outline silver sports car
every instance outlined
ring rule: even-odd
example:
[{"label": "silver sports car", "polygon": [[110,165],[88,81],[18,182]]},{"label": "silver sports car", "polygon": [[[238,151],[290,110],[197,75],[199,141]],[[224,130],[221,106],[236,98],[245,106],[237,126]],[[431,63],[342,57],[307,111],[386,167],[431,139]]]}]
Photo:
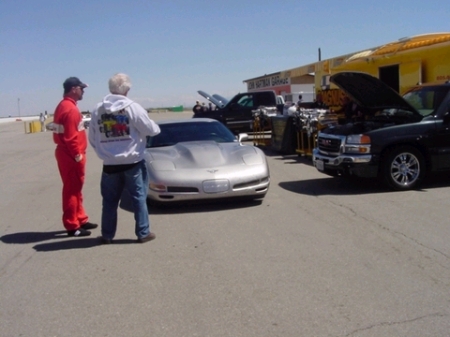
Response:
[{"label": "silver sports car", "polygon": [[259,148],[241,143],[245,138],[246,134],[240,134],[237,139],[223,124],[215,120],[202,118],[184,120],[166,121],[159,122],[161,133],[153,137],[149,137],[147,143],[146,158],[149,175],[149,187],[148,198],[152,201],[158,203],[167,203],[180,201],[243,197],[258,199],[263,198],[269,189],[270,178],[269,169],[265,155]]}]

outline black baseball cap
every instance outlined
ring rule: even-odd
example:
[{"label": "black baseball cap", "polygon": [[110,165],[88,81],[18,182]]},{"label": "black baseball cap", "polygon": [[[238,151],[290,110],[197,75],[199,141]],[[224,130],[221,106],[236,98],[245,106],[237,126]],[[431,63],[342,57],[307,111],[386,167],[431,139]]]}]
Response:
[{"label": "black baseball cap", "polygon": [[88,87],[88,85],[80,81],[79,78],[75,77],[68,77],[63,84],[64,90],[67,91],[71,89],[72,87],[76,87],[78,86],[82,88],[84,88]]}]

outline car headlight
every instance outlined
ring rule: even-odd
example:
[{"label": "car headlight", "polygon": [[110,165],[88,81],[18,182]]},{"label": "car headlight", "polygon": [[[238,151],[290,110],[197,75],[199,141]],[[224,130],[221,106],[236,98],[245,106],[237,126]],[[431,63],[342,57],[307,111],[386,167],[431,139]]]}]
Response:
[{"label": "car headlight", "polygon": [[358,135],[351,135],[347,136],[345,145],[344,149],[344,153],[357,154],[366,154],[370,153],[371,143],[370,137],[366,135],[362,134]]},{"label": "car headlight", "polygon": [[149,184],[149,188],[152,190],[156,191],[157,192],[166,192],[167,190],[166,186],[162,184],[159,184],[150,182]]}]

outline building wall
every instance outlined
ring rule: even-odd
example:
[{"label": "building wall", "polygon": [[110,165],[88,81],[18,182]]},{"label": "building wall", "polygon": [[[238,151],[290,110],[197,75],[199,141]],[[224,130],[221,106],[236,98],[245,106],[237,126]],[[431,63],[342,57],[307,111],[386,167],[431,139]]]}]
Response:
[{"label": "building wall", "polygon": [[[423,83],[450,80],[450,32],[417,35],[409,38],[400,39],[384,45],[353,53],[315,62],[269,75],[265,75],[257,78],[243,81],[248,85],[256,80],[267,85],[261,88],[249,87],[249,91],[253,91],[265,89],[273,90],[280,94],[303,91],[293,87],[304,82],[311,83],[315,93],[321,92],[325,102],[330,106],[336,106],[340,104],[340,100],[343,94],[333,85],[329,83],[329,77],[336,72],[345,71],[362,71],[379,78],[379,68],[398,65],[399,81],[398,90],[401,94],[419,82]],[[285,82],[283,87],[270,82],[272,77],[276,79],[281,79]]]},{"label": "building wall", "polygon": [[286,76],[289,74],[276,73],[257,78],[252,80],[246,81],[247,85],[247,91],[249,92],[265,90],[273,90],[278,95],[283,95],[287,93],[303,91],[313,91],[314,85],[314,76],[311,75],[295,77],[291,78],[292,77]]},{"label": "building wall", "polygon": [[291,79],[290,81],[292,85],[297,84],[314,84],[314,75],[309,74],[307,75],[299,76],[295,77],[291,77]]}]

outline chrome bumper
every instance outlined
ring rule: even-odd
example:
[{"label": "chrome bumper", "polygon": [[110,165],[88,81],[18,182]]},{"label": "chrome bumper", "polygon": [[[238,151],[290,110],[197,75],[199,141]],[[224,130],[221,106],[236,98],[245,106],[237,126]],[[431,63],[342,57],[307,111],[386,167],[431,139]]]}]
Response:
[{"label": "chrome bumper", "polygon": [[337,168],[344,164],[360,164],[369,163],[372,159],[372,155],[339,155],[335,157],[320,154],[319,150],[316,147],[313,151],[313,162],[314,166],[320,170],[321,164],[317,165],[317,161],[321,161],[323,164],[325,166]]}]

